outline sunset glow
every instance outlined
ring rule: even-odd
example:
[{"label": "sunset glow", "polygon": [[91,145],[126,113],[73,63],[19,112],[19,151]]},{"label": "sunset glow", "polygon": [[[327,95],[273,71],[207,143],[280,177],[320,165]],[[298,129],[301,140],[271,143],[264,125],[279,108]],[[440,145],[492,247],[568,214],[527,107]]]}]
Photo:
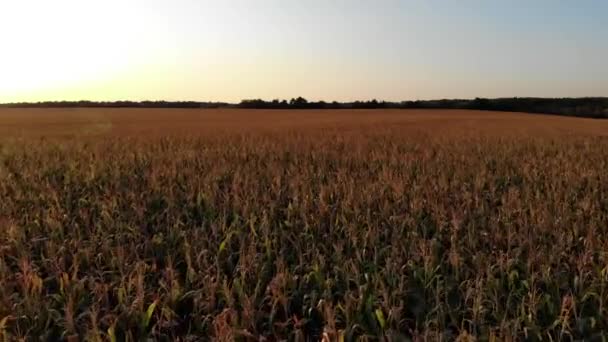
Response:
[{"label": "sunset glow", "polygon": [[603,42],[608,35],[608,25],[604,19],[608,9],[606,2],[586,0],[575,3],[547,1],[528,2],[519,0],[503,4],[469,0],[449,4],[442,1],[382,1],[373,3],[360,1],[311,2],[281,1],[140,1],[19,0],[0,3],[0,102],[52,100],[90,100],[146,99],[236,101],[245,98],[287,98],[299,95],[317,99],[345,100],[375,97],[390,100],[445,97],[556,96],[608,96],[608,46]]}]

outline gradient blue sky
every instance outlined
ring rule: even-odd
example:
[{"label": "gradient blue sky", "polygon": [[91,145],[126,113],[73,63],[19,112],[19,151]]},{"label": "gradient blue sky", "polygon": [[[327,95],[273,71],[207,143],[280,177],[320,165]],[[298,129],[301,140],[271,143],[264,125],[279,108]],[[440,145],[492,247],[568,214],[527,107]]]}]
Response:
[{"label": "gradient blue sky", "polygon": [[219,1],[183,0],[7,0],[0,2],[0,101],[149,99],[236,101],[246,98],[287,98],[302,96],[317,100],[347,100],[376,98],[388,100],[524,96],[608,96],[608,0],[526,0],[492,1],[470,0],[450,1],[427,0],[395,1],[295,0]]}]

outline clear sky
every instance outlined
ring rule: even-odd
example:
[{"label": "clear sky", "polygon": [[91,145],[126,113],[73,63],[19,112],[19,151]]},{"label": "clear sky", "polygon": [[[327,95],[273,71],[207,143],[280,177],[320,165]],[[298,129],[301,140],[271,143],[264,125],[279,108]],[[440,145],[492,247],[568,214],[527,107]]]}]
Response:
[{"label": "clear sky", "polygon": [[376,98],[387,100],[523,96],[608,96],[608,0],[401,0],[249,0],[1,0],[0,8],[0,102],[52,100],[142,100],[146,99],[232,101],[248,98],[287,98],[302,96],[314,100],[347,100]]}]

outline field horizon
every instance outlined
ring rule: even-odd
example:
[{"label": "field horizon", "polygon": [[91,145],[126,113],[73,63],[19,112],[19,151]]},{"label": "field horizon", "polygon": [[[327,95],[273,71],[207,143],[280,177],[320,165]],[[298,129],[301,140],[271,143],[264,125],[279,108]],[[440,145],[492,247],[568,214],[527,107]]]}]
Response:
[{"label": "field horizon", "polygon": [[0,104],[0,108],[166,108],[176,108],[203,109],[234,108],[276,110],[305,109],[309,110],[368,109],[431,109],[440,110],[451,109],[533,113],[595,118],[608,118],[608,97],[556,98],[519,97],[455,99],[403,101],[365,100],[343,102],[331,101],[309,101],[301,96],[287,100],[275,99],[271,101],[260,99],[247,99],[238,103],[220,102],[182,101],[53,101],[9,103]]}]

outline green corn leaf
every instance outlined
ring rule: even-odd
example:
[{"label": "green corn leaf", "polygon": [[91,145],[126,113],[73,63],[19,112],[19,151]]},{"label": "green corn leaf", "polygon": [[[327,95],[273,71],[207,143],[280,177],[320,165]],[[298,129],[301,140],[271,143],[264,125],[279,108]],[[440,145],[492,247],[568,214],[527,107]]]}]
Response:
[{"label": "green corn leaf", "polygon": [[218,251],[218,253],[220,253],[226,249],[227,245],[227,244],[230,240],[233,234],[233,232],[229,232],[231,233],[228,233],[224,240],[221,242]]},{"label": "green corn leaf", "polygon": [[117,341],[115,333],[115,325],[113,325],[109,327],[107,331],[110,341],[111,342],[115,342]]},{"label": "green corn leaf", "polygon": [[220,244],[218,253],[219,252],[220,253],[225,250],[226,246],[227,240],[223,240]]},{"label": "green corn leaf", "polygon": [[376,309],[375,312],[376,317],[382,329],[385,329],[386,325],[386,321],[382,310],[380,309]]},{"label": "green corn leaf", "polygon": [[151,318],[153,314],[158,303],[158,300],[155,300],[148,308],[145,315],[142,323],[142,327],[144,330],[148,328]]}]

